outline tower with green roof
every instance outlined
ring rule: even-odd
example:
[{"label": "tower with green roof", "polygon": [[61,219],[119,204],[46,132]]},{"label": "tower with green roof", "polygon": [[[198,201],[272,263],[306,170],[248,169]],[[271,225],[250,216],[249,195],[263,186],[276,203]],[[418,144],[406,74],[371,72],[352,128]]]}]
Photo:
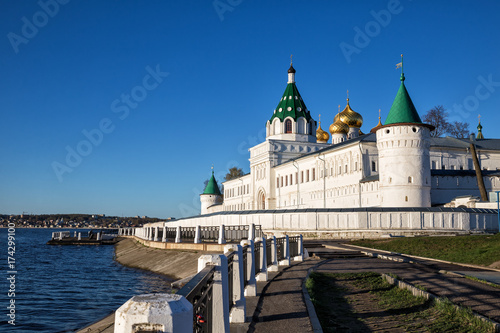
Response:
[{"label": "tower with green roof", "polygon": [[378,162],[376,166],[379,176],[379,184],[382,207],[431,207],[431,201],[430,193],[431,187],[430,156],[430,131],[435,128],[431,125],[422,123],[421,119],[405,86],[405,76],[402,68],[400,86],[387,117],[383,125],[379,124],[372,130],[376,135],[378,154]]},{"label": "tower with green roof", "polygon": [[214,171],[212,166],[212,174],[202,194],[200,194],[201,208],[201,215],[209,213],[209,207],[222,203],[222,195],[216,180],[214,176]]},{"label": "tower with green roof", "polygon": [[296,71],[291,63],[288,72],[288,81],[284,92],[277,106],[273,111],[271,118],[266,122],[266,138],[284,140],[308,142],[316,142],[316,121],[312,118],[310,113],[297,88],[295,81],[295,75]]}]

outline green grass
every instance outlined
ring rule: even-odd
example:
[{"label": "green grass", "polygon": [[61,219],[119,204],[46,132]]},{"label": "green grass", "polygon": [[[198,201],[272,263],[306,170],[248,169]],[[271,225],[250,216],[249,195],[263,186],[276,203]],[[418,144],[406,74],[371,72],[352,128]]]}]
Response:
[{"label": "green grass", "polygon": [[432,258],[455,262],[480,265],[488,266],[495,262],[500,261],[500,232],[495,235],[477,235],[446,237],[424,237],[396,238],[388,240],[360,240],[352,241],[351,244],[378,249],[407,254]]},{"label": "green grass", "polygon": [[357,287],[364,290],[369,289],[372,294],[376,295],[380,309],[391,315],[397,316],[397,320],[405,331],[452,332],[494,332],[493,326],[475,317],[469,308],[458,308],[446,300],[437,302],[414,296],[407,290],[400,289],[386,282],[379,274],[370,272],[360,273],[321,273],[313,272],[305,283],[324,332],[335,332],[340,328],[352,326],[352,320],[363,326],[363,320],[359,319],[353,311],[352,307],[343,296],[346,289],[340,287],[337,281],[348,281]]}]

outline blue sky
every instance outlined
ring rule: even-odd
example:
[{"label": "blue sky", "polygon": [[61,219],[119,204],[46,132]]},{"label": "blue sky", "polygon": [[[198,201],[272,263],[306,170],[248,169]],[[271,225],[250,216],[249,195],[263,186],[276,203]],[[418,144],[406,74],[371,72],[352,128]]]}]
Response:
[{"label": "blue sky", "polygon": [[384,120],[399,86],[399,71],[394,68],[403,52],[406,86],[420,115],[436,105],[443,104],[453,120],[469,122],[475,131],[478,113],[482,116],[483,132],[486,138],[500,138],[500,36],[500,3],[496,1],[262,1],[258,0],[182,1],[82,1],[74,0],[4,1],[0,1],[0,97],[2,128],[0,132],[0,213],[103,213],[107,215],[177,217],[199,213],[199,195],[213,163],[219,180],[234,164],[249,172],[247,148],[263,140],[265,126],[285,89],[290,58],[292,53],[298,89],[315,120],[322,114],[322,128],[327,129],[340,104],[344,108],[347,88],[352,108],[364,116],[363,132],[367,132],[376,125],[379,108]]}]

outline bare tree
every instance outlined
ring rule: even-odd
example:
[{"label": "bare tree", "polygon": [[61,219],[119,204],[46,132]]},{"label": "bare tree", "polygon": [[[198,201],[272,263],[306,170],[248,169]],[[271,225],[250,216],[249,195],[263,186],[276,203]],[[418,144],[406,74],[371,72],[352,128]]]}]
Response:
[{"label": "bare tree", "polygon": [[450,124],[447,120],[448,114],[445,108],[441,105],[437,105],[426,113],[423,118],[424,122],[432,125],[436,128],[430,133],[432,137],[439,137],[445,134],[450,132],[451,128]]},{"label": "bare tree", "polygon": [[228,173],[226,174],[225,179],[227,181],[238,178],[244,175],[244,174],[241,168],[237,168],[235,165],[234,167],[230,168]]},{"label": "bare tree", "polygon": [[469,123],[465,122],[460,122],[454,121],[450,126],[449,134],[454,137],[459,138],[467,138],[470,134],[469,127]]}]

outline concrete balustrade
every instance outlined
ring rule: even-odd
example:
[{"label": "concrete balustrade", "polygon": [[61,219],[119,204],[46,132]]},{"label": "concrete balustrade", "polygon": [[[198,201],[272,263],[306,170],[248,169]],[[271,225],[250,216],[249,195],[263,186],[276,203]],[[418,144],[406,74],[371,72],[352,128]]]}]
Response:
[{"label": "concrete balustrade", "polygon": [[256,283],[255,272],[254,249],[254,240],[242,240],[240,244],[243,247],[248,246],[246,253],[242,254],[247,256],[247,276],[244,277],[247,284],[244,293],[245,296],[256,296]]},{"label": "concrete balustrade", "polygon": [[180,243],[182,242],[181,237],[181,228],[179,225],[176,229],[176,234],[175,243]]},{"label": "concrete balustrade", "polygon": [[172,332],[193,333],[193,305],[182,296],[173,294],[144,294],[133,297],[125,303],[116,311],[115,316],[114,333],[154,332]]},{"label": "concrete balustrade", "polygon": [[221,225],[219,228],[219,233],[218,244],[224,244],[226,243],[225,236],[225,230],[224,225]]},{"label": "concrete balustrade", "polygon": [[[256,270],[254,257],[255,245],[253,239],[243,240],[238,244],[229,244],[224,247],[224,255],[201,255],[198,260],[198,272],[202,271],[207,265],[214,265],[211,304],[212,311],[211,318],[205,318],[210,325],[212,332],[229,332],[229,323],[243,323],[246,319],[246,297],[256,296],[256,281],[267,281],[269,272],[278,271],[278,265],[290,265],[290,260],[299,261],[304,260],[304,255],[302,235],[291,240],[297,242],[299,255],[290,259],[290,240],[288,236],[281,238],[284,259],[278,261],[278,242],[275,235],[268,239],[264,238],[255,238],[256,243],[261,247],[259,252],[260,272],[256,275]],[[133,297],[119,308],[115,314],[115,333],[129,333],[141,331],[183,332],[193,332],[193,306],[184,296],[173,294],[148,294]],[[144,239],[149,239],[156,230],[149,227],[143,227],[130,231],[130,235],[135,235]],[[267,242],[271,242],[271,262],[267,262]],[[232,275],[228,275],[228,258],[232,254]],[[177,227],[175,240],[180,242],[181,229]],[[198,227],[194,238],[200,240],[200,231]],[[244,276],[244,261],[246,257],[246,276]],[[163,229],[163,239],[166,234],[166,229]],[[231,303],[228,295],[232,295]],[[228,290],[231,285],[233,290]],[[245,289],[245,281],[247,281],[247,285]],[[250,225],[249,230],[253,229]]]},{"label": "concrete balustrade", "polygon": [[227,257],[224,255],[201,255],[198,260],[198,272],[202,270],[208,264],[216,266],[214,277],[214,282],[212,288],[212,319],[208,321],[212,323],[212,332],[220,332],[229,333],[229,313],[228,266]]},{"label": "concrete balustrade", "polygon": [[244,323],[246,318],[246,299],[244,295],[244,280],[243,257],[243,253],[241,245],[232,244],[225,246],[224,250],[225,254],[230,254],[228,253],[234,252],[233,259],[233,274],[228,278],[232,279],[232,284],[233,288],[232,293],[232,298],[233,306],[229,314],[229,318],[231,323]]},{"label": "concrete balustrade", "polygon": [[194,243],[197,244],[201,243],[201,229],[200,225],[197,225],[195,230],[195,234]]},{"label": "concrete balustrade", "polygon": [[266,244],[266,238],[256,238],[256,243],[260,242],[259,243],[260,248],[259,255],[259,259],[260,267],[256,267],[256,268],[259,272],[256,276],[256,281],[266,281],[268,280],[267,267],[267,258],[266,251],[267,253]]}]

